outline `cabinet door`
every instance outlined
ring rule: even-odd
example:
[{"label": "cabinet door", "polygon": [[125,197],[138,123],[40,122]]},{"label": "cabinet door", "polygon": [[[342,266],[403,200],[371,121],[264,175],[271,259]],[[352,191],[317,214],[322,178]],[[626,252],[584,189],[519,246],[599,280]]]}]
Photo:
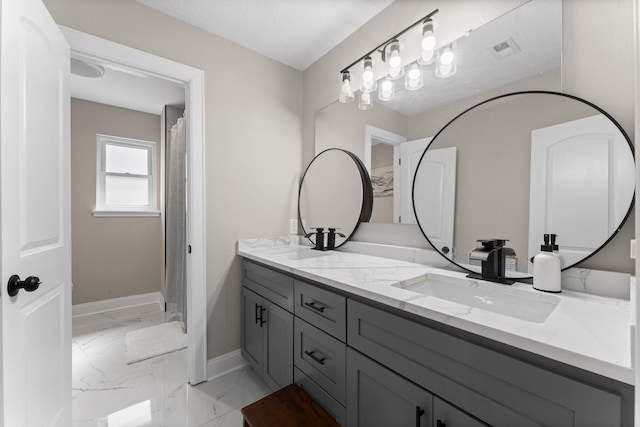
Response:
[{"label": "cabinet door", "polygon": [[258,374],[262,373],[263,346],[262,329],[259,319],[260,314],[259,311],[262,307],[262,298],[258,295],[244,287],[242,289],[242,335],[241,352],[244,357]]},{"label": "cabinet door", "polygon": [[433,418],[432,405],[433,398],[431,394],[402,377],[348,347],[347,352],[347,425],[351,427],[367,427],[410,426],[431,427]]},{"label": "cabinet door", "polygon": [[263,333],[264,347],[263,360],[264,362],[262,375],[266,382],[274,389],[283,387],[293,382],[293,315],[270,301],[263,299],[262,303],[265,310],[263,313]]},{"label": "cabinet door", "polygon": [[434,396],[433,406],[434,414],[434,427],[487,427],[487,424],[481,422],[454,406]]}]

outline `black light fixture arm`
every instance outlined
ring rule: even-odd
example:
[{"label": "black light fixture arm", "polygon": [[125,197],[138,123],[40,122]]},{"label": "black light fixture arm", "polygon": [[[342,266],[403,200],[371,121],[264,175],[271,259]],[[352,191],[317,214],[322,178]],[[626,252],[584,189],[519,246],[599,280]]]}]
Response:
[{"label": "black light fixture arm", "polygon": [[379,49],[386,48],[386,46],[411,29],[421,23],[430,18],[440,11],[436,9],[431,12],[425,16],[410,25],[398,33],[387,39],[376,47],[360,57],[356,60],[340,71],[341,74],[345,72],[368,56],[377,51],[384,52]]}]

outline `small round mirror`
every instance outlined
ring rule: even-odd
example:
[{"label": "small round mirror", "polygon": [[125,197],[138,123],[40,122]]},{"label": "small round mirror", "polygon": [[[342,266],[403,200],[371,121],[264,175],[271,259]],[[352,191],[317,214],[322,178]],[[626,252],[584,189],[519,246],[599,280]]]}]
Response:
[{"label": "small round mirror", "polygon": [[336,148],[330,148],[317,155],[308,166],[303,176],[299,191],[298,209],[303,231],[310,239],[312,243],[316,246],[316,235],[308,235],[318,228],[323,228],[325,232],[330,228],[335,228],[337,233],[335,243],[336,248],[348,241],[357,229],[360,223],[369,221],[372,211],[373,199],[371,182],[368,174],[359,158],[349,151]]}]

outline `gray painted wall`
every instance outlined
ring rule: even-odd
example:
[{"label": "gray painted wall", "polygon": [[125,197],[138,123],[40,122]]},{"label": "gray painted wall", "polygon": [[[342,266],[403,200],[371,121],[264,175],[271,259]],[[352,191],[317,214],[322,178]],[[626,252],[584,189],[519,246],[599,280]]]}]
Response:
[{"label": "gray painted wall", "polygon": [[[92,211],[95,207],[96,195],[96,134],[102,134],[151,141],[159,144],[161,129],[159,116],[72,98],[71,109],[72,258],[73,304],[85,303],[158,291],[162,290],[164,278],[162,228],[161,217],[93,217]],[[158,145],[156,164],[159,165],[160,150]]]},{"label": "gray painted wall", "polygon": [[211,34],[130,0],[109,1],[97,0],[44,0],[56,23],[204,70],[205,74],[205,90],[206,216],[208,357],[212,358],[240,348],[240,298],[241,278],[240,261],[236,254],[237,239],[289,235],[289,218],[297,218],[297,188],[300,174],[302,91],[302,73],[224,39]]}]

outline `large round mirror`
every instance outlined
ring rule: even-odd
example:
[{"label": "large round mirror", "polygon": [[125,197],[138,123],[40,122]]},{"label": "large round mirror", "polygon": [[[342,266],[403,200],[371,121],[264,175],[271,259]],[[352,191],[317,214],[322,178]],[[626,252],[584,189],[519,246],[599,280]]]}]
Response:
[{"label": "large round mirror", "polygon": [[[313,233],[316,228],[335,228],[339,234],[336,235],[335,247],[341,246],[354,234],[361,222],[369,221],[372,210],[373,198],[371,182],[368,174],[359,158],[349,151],[336,148],[330,148],[317,155],[308,166],[304,174],[300,185],[298,207],[300,220],[305,234]],[[316,245],[316,235],[309,236],[312,243]]]},{"label": "large round mirror", "polygon": [[635,193],[635,167],[631,142],[619,124],[602,109],[584,100],[561,93],[541,91],[526,91],[499,96],[480,103],[458,115],[438,132],[420,158],[414,178],[412,194],[416,218],[422,232],[433,247],[445,257],[464,269],[474,272],[480,271],[479,263],[469,259],[469,252],[480,245],[477,240],[495,238],[507,240],[507,277],[523,278],[532,276],[532,257],[539,253],[544,233],[557,234],[558,253],[565,269],[585,260],[605,245],[618,231],[630,213]]}]

